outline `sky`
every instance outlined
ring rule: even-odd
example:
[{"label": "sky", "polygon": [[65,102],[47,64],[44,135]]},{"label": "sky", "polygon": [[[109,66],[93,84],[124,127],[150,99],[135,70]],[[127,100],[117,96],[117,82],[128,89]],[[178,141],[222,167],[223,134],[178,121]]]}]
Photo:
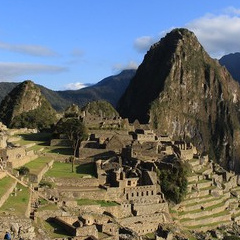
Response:
[{"label": "sky", "polygon": [[21,82],[25,80],[31,80],[53,90],[78,89],[98,82],[106,77],[120,73],[124,69],[137,68],[143,60],[144,56],[152,44],[158,41],[174,28],[181,27],[187,28],[195,33],[200,42],[208,53],[214,58],[218,58],[229,53],[240,52],[240,0],[204,0],[198,1],[178,0],[161,1],[157,0],[47,0],[0,0],[0,82]]}]

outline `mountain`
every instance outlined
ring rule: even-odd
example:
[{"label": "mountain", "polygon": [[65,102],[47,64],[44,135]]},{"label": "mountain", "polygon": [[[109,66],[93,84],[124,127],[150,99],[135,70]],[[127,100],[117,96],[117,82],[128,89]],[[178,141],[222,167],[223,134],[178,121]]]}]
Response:
[{"label": "mountain", "polygon": [[219,62],[221,65],[226,67],[227,69],[231,74],[233,78],[239,82],[240,82],[240,54],[238,51],[237,53],[233,53],[223,56],[219,61]]},{"label": "mountain", "polygon": [[9,92],[19,84],[20,83],[10,82],[0,82],[0,102],[2,101]]},{"label": "mountain", "polygon": [[85,105],[89,102],[99,100],[105,100],[112,104],[115,108],[116,107],[117,103],[129,84],[130,81],[135,74],[137,70],[125,70],[120,73],[120,74],[113,76],[108,77],[102,80],[96,84],[92,86],[77,90],[59,91],[57,92],[59,96],[68,101],[78,105],[80,106],[84,106]]},{"label": "mountain", "polygon": [[56,120],[56,112],[51,106],[51,105],[42,94],[40,88],[35,85],[32,81],[25,81],[14,88],[2,101],[0,107],[0,119],[3,123],[9,127],[18,127],[39,128],[37,129],[47,128],[54,124]]},{"label": "mountain", "polygon": [[[51,104],[56,111],[62,111],[72,104],[76,104],[81,107],[89,102],[97,100],[105,100],[112,104],[116,108],[117,103],[129,84],[130,81],[137,71],[132,69],[130,70],[124,70],[117,75],[111,76],[104,79],[92,86],[78,90],[54,91],[44,87],[40,85],[37,85],[41,90],[42,93],[45,97]],[[20,83],[0,82],[0,101],[2,101],[5,96],[15,87]]]},{"label": "mountain", "polygon": [[238,83],[234,81],[229,72],[216,61],[209,56],[198,41],[195,35],[187,29],[174,29],[158,42],[152,46],[145,56],[129,86],[119,102],[117,109],[122,117],[128,117],[132,123],[136,119],[143,123],[149,122],[160,134],[167,134],[174,138],[188,140],[192,141],[197,146],[200,153],[208,152],[210,158],[218,162],[224,167],[228,169],[240,170],[240,163],[239,159],[240,153],[240,119],[239,114],[240,100],[240,88]]}]

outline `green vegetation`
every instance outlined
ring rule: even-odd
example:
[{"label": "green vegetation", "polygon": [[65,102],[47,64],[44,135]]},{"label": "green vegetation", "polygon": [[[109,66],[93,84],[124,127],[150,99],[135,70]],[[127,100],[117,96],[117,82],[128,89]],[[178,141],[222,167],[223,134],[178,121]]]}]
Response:
[{"label": "green vegetation", "polygon": [[53,186],[54,185],[50,182],[43,180],[41,180],[39,184],[39,187],[43,187],[52,188]]},{"label": "green vegetation", "polygon": [[72,172],[74,172],[74,168],[75,158],[77,155],[77,154],[80,144],[82,141],[87,139],[88,137],[88,130],[84,124],[79,118],[75,117],[73,118],[64,118],[60,119],[60,120],[55,127],[55,134],[65,134],[70,142],[71,142],[73,150],[73,157],[71,161],[72,163]]},{"label": "green vegetation", "polygon": [[45,100],[46,101],[43,101],[42,105],[36,109],[26,112],[21,113],[21,114],[16,116],[13,120],[10,126],[10,127],[15,128],[30,128],[35,129],[35,128],[40,130],[49,129],[57,122],[56,113],[52,108],[49,103]]},{"label": "green vegetation", "polygon": [[23,127],[32,128],[36,128],[40,130],[47,129],[51,128],[54,123],[55,125],[56,119],[56,111],[52,108],[50,104],[42,94],[40,90],[33,82],[29,81],[25,81],[14,88],[4,99],[1,103],[0,112],[0,117],[1,121],[9,127],[14,128],[19,128]]},{"label": "green vegetation", "polygon": [[173,164],[171,169],[159,169],[158,172],[161,188],[167,199],[174,202],[175,203],[180,203],[184,198],[186,196],[187,190],[188,181],[187,180],[187,175],[190,169],[189,165],[180,161],[175,161]]},{"label": "green vegetation", "polygon": [[57,224],[52,220],[50,219],[46,221],[41,220],[43,219],[38,218],[38,227],[40,224],[41,228],[42,228],[46,230],[51,239],[59,238],[63,238],[70,237],[70,236],[61,226]]},{"label": "green vegetation", "polygon": [[41,132],[37,133],[25,134],[16,135],[21,137],[20,141],[15,142],[22,146],[33,143],[36,145],[27,150],[36,150],[36,151],[44,147],[45,146],[49,145],[49,144],[51,137],[51,133]]},{"label": "green vegetation", "polygon": [[88,111],[90,114],[98,116],[107,117],[111,117],[120,115],[118,113],[109,102],[102,100],[98,100],[100,101],[93,101],[89,103],[81,109],[84,111]]},{"label": "green vegetation", "polygon": [[8,189],[12,186],[15,181],[15,180],[7,176],[1,179],[0,180],[0,197],[3,196],[6,191],[6,189]]},{"label": "green vegetation", "polygon": [[23,175],[28,175],[30,170],[28,170],[30,169],[24,166],[23,166],[18,169],[19,173],[19,175],[25,176]]},{"label": "green vegetation", "polygon": [[86,164],[75,166],[74,167],[74,172],[72,172],[72,168],[71,164],[68,163],[54,162],[53,167],[44,175],[47,176],[63,178],[82,178],[83,176],[90,175],[93,177],[97,176],[96,175],[95,170],[93,163]]},{"label": "green vegetation", "polygon": [[[17,184],[17,189],[16,194],[10,195],[6,202],[2,205],[1,210],[1,212],[10,212],[15,215],[21,216],[25,215],[26,207],[26,206],[29,202],[30,196],[29,189],[19,184]],[[21,188],[21,192],[20,190]]]},{"label": "green vegetation", "polygon": [[240,240],[240,237],[236,236],[224,236],[223,240]]},{"label": "green vegetation", "polygon": [[155,233],[149,233],[145,235],[146,239],[150,240],[154,240],[155,238]]},{"label": "green vegetation", "polygon": [[117,206],[118,204],[118,203],[111,201],[98,200],[86,199],[78,199],[77,202],[78,205],[101,205],[102,207],[106,207]]},{"label": "green vegetation", "polygon": [[40,157],[26,164],[24,167],[29,169],[31,173],[36,173],[36,174],[40,172],[46,165],[47,164],[51,161],[52,161],[52,159],[48,157]]}]

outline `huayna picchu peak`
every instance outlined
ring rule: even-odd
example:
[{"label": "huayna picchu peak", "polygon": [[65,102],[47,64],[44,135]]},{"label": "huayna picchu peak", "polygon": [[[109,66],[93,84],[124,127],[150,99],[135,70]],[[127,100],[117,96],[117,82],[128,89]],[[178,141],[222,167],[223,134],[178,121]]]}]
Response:
[{"label": "huayna picchu peak", "polygon": [[132,123],[136,119],[143,123],[151,122],[149,123],[162,134],[169,134],[172,138],[191,139],[197,147],[200,152],[208,152],[211,157],[228,169],[240,170],[239,154],[240,138],[239,126],[240,126],[238,109],[239,109],[240,88],[238,83],[234,80],[226,69],[208,55],[199,42],[194,33],[186,29],[174,29],[158,42],[151,46],[125,93],[120,100],[118,106],[119,113],[123,117],[128,117]]}]

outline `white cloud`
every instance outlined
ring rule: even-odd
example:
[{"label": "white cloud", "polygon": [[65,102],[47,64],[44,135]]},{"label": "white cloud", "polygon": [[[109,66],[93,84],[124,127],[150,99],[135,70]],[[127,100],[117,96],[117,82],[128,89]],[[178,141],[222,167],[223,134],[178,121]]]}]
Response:
[{"label": "white cloud", "polygon": [[155,41],[156,43],[156,39],[154,37],[148,36],[144,36],[137,38],[134,42],[134,48],[139,52],[146,52]]},{"label": "white cloud", "polygon": [[[194,20],[188,23],[184,26],[195,33],[200,42],[208,53],[215,58],[219,58],[223,55],[236,52],[240,52],[240,9],[232,7],[227,8],[222,10],[222,12],[216,15],[212,14],[207,14],[200,18]],[[160,40],[160,38],[166,35],[166,33],[171,31],[174,28],[172,27],[166,31],[161,32],[155,36],[145,36],[137,38],[134,43],[134,47],[138,52],[142,52],[146,53],[150,48],[152,44]]]},{"label": "white cloud", "polygon": [[139,64],[133,61],[128,62],[130,63],[124,64],[119,63],[114,65],[112,69],[113,69],[114,72],[118,72],[126,69],[137,69],[139,65]]},{"label": "white cloud", "polygon": [[229,15],[240,15],[240,9],[238,9],[234,7],[229,7],[225,9],[224,12]]},{"label": "white cloud", "polygon": [[76,58],[82,57],[84,55],[84,51],[78,48],[74,48],[71,53],[72,56]]},{"label": "white cloud", "polygon": [[25,63],[5,62],[0,62],[0,81],[12,81],[16,80],[17,77],[30,75],[41,74],[54,74],[67,71],[68,69],[64,67],[50,65],[38,64]]},{"label": "white cloud", "polygon": [[64,89],[69,90],[76,90],[84,88],[93,85],[89,83],[83,83],[77,82],[75,83],[70,83],[65,86]]},{"label": "white cloud", "polygon": [[200,42],[209,54],[213,57],[218,58],[226,54],[240,51],[240,16],[238,16],[240,13],[240,9],[230,8],[224,10],[225,14],[215,15],[208,14],[198,19],[196,19],[186,24],[186,27],[194,32],[198,38]]},{"label": "white cloud", "polygon": [[0,42],[0,49],[8,50],[8,51],[20,53],[35,56],[41,56],[46,57],[53,56],[57,56],[58,54],[52,50],[46,47],[39,45],[34,45],[16,44],[12,44],[4,42]]}]

